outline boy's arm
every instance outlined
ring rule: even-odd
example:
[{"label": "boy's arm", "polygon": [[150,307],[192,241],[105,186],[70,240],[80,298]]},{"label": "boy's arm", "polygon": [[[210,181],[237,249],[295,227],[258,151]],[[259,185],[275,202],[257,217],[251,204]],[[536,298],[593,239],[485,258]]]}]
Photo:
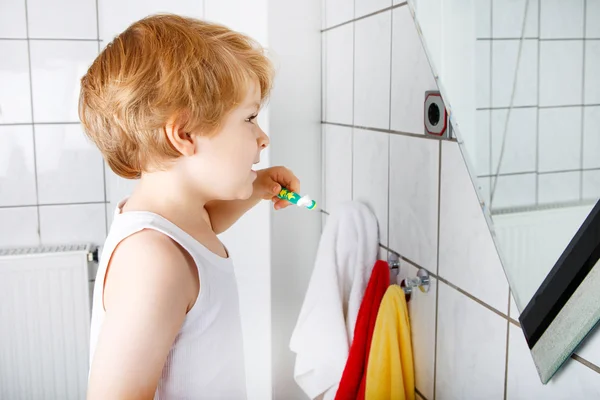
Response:
[{"label": "boy's arm", "polygon": [[172,345],[189,309],[197,297],[198,280],[191,279],[193,274],[188,255],[178,245],[165,235],[151,230],[144,230],[124,240],[115,250],[105,282],[104,301],[106,312],[92,362],[87,396],[87,400],[106,399],[153,399],[161,373]]},{"label": "boy's arm", "polygon": [[246,200],[216,201],[207,203],[205,207],[209,215],[213,231],[217,234],[222,233],[234,224],[238,219],[262,200],[273,199],[275,209],[278,210],[287,207],[290,203],[276,197],[282,186],[296,192],[300,192],[300,183],[297,177],[288,169],[284,167],[273,167],[257,171],[257,178],[254,183],[254,190],[252,196]]}]

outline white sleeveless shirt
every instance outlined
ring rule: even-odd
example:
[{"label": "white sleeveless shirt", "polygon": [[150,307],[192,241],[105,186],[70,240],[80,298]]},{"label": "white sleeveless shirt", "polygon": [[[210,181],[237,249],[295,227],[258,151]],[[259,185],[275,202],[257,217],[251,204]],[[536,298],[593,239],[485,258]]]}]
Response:
[{"label": "white sleeveless shirt", "polygon": [[246,399],[246,388],[244,364],[244,357],[237,285],[231,258],[223,258],[210,251],[191,236],[170,221],[154,213],[137,211],[120,213],[125,200],[117,207],[112,225],[101,254],[94,290],[92,312],[90,350],[90,367],[92,362],[98,338],[103,322],[105,314],[103,299],[104,280],[108,262],[117,245],[127,237],[144,229],[152,229],[163,233],[175,241],[191,255],[197,267],[200,280],[200,291],[194,306],[190,309],[178,334],[171,348],[160,378],[154,399]]}]

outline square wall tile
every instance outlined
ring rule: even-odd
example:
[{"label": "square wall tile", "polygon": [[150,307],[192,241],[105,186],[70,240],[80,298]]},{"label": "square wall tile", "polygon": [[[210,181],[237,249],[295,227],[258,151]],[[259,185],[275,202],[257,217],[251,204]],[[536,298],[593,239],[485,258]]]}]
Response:
[{"label": "square wall tile", "polygon": [[542,399],[552,400],[573,399],[591,399],[600,397],[600,377],[598,373],[578,362],[571,359],[561,368],[548,384],[544,385],[541,382],[521,328],[510,323],[507,387],[507,400],[519,400]]},{"label": "square wall tile", "polygon": [[323,24],[323,28],[327,28],[352,20],[354,17],[354,0],[323,0],[324,6]]},{"label": "square wall tile", "polygon": [[[537,117],[537,109],[533,108],[528,108],[524,109],[512,109],[509,117],[508,110],[492,110],[492,161],[491,166],[492,174],[496,173],[499,163],[500,165],[500,174],[531,172],[535,172],[536,168],[536,155]],[[504,152],[501,160],[502,149],[504,145]]]},{"label": "square wall tile", "polygon": [[539,182],[538,202],[541,204],[546,204],[578,201],[580,197],[581,171],[574,171],[572,172],[562,172],[556,173],[540,174],[538,178]]},{"label": "square wall tile", "polygon": [[51,2],[43,0],[27,0],[28,4],[27,10],[28,14],[29,32],[29,37],[34,38],[71,39],[98,39],[96,7],[97,0],[60,0]]},{"label": "square wall tile", "polygon": [[81,243],[92,243],[100,246],[104,241],[106,237],[106,215],[105,204],[101,203],[99,204],[69,205],[63,205],[39,206],[41,241],[43,245]]},{"label": "square wall tile", "polygon": [[329,122],[352,124],[353,118],[353,46],[354,24],[348,24],[324,33],[324,37],[326,49],[324,60],[325,80],[324,84],[325,98],[325,120]]},{"label": "square wall tile", "polygon": [[392,0],[355,0],[355,18],[357,18],[386,8],[392,6]]},{"label": "square wall tile", "polygon": [[0,60],[0,93],[0,123],[28,123],[32,121],[30,88],[29,61],[27,41],[0,40],[0,54],[10,54],[10,57],[1,57]]},{"label": "square wall tile", "polygon": [[600,106],[591,106],[589,107],[584,107],[584,124],[583,149],[583,169],[596,168],[600,168]]},{"label": "square wall tile", "polygon": [[583,180],[582,184],[583,186],[582,191],[582,195],[584,200],[593,200],[597,201],[600,197],[600,170],[591,170],[587,171],[583,170]]},{"label": "square wall tile", "polygon": [[439,254],[439,275],[500,311],[504,313],[508,313],[508,285],[490,232],[458,144],[450,142],[442,142],[441,171]]},{"label": "square wall tile", "polygon": [[5,38],[27,38],[26,13],[25,0],[0,0],[0,10],[3,10],[0,14],[0,37]]},{"label": "square wall tile", "polygon": [[540,34],[541,38],[561,39],[570,38],[582,38],[584,34],[583,28],[584,24],[584,0],[571,0],[567,3],[560,0],[542,0],[540,8]]},{"label": "square wall tile", "polygon": [[[172,13],[189,17],[199,18],[203,18],[203,12],[204,0],[180,0],[176,1],[162,0],[134,1],[104,0],[98,2],[99,9],[100,35],[101,39],[110,41],[133,23],[151,14],[164,13]],[[226,6],[228,3],[221,0],[216,0],[212,4],[218,5],[223,2]],[[229,12],[234,14],[230,7]]]},{"label": "square wall tile", "polygon": [[477,108],[489,108],[491,105],[491,86],[492,82],[491,77],[491,56],[492,40],[479,40],[475,42],[475,100]]},{"label": "square wall tile", "polygon": [[97,54],[98,46],[96,42],[58,41],[32,41],[30,43],[32,74],[34,121],[38,123],[43,122],[79,122],[78,113],[78,102],[80,86],[79,80],[87,71]]},{"label": "square wall tile", "polygon": [[600,25],[596,22],[600,20],[600,0],[586,0],[586,7],[585,12],[587,20],[586,23],[586,30],[585,34],[586,38],[600,38]]},{"label": "square wall tile", "polygon": [[439,283],[437,349],[436,400],[455,399],[502,399],[504,394],[504,386],[506,347],[507,321],[444,283]]},{"label": "square wall tile", "polygon": [[581,160],[582,112],[580,107],[567,107],[569,108],[543,109],[539,110],[539,172],[570,170],[579,169],[581,164]]},{"label": "square wall tile", "polygon": [[21,126],[0,126],[0,206],[37,205],[34,157],[33,128],[29,125]]},{"label": "square wall tile", "polygon": [[373,131],[354,129],[353,156],[353,200],[360,201],[368,205],[377,217],[379,229],[379,240],[381,244],[388,245],[388,156],[389,134]]},{"label": "square wall tile", "polygon": [[408,7],[404,6],[392,10],[393,26],[392,55],[392,64],[391,79],[392,83],[391,104],[391,129],[396,131],[424,134],[424,108],[425,92],[429,90],[437,90],[437,85]]},{"label": "square wall tile", "polygon": [[492,0],[481,0],[474,3],[475,11],[475,34],[477,39],[484,38],[491,38],[492,7]]},{"label": "square wall tile", "polygon": [[[413,293],[409,302],[408,307],[411,329],[411,336],[413,352],[415,375],[415,387],[428,399],[433,399],[434,383],[435,355],[436,307],[437,286],[439,282],[431,276],[429,292],[425,294],[417,290]],[[401,270],[402,279],[408,277],[412,278],[416,277],[418,269],[406,262],[402,262],[401,266]]]},{"label": "square wall tile", "polygon": [[476,154],[468,154],[474,162],[475,174],[479,176],[487,175],[491,174],[491,131],[490,120],[492,112],[491,110],[476,110],[475,119],[476,117],[476,133],[473,138],[476,141],[474,146]]},{"label": "square wall tile", "polygon": [[37,207],[17,207],[13,208],[0,208],[0,248],[38,246],[40,243],[38,232],[38,212]]},{"label": "square wall tile", "polygon": [[354,103],[354,125],[386,129],[390,126],[389,115],[390,100],[391,28],[391,12],[389,11],[355,22],[355,40]]},{"label": "square wall tile", "polygon": [[513,106],[518,106],[537,105],[537,86],[538,40],[524,40],[522,44],[521,55],[521,59],[517,60],[520,40],[503,40],[499,41],[492,41],[492,107],[506,107],[510,105],[510,102],[517,65],[517,61],[519,61],[516,89]]},{"label": "square wall tile", "polygon": [[530,38],[533,37],[538,37],[538,0],[494,0],[492,3],[493,10],[492,11],[493,20],[492,24],[493,28],[493,38],[513,38],[520,39],[522,35],[523,21],[525,14],[526,3],[528,2],[527,9],[527,20],[525,24],[525,28],[524,37]]},{"label": "square wall tile", "polygon": [[105,201],[105,196],[103,162],[102,156],[94,144],[89,141],[83,132],[81,126],[76,124],[68,125],[36,125],[35,131],[39,200],[40,204],[94,202]]},{"label": "square wall tile", "polygon": [[499,176],[495,185],[495,177],[491,178],[490,182],[493,193],[493,199],[490,191],[490,208],[494,210],[517,207],[530,206],[536,204],[536,173],[529,174],[520,174]]},{"label": "square wall tile", "polygon": [[325,186],[324,190],[325,196],[325,210],[332,213],[338,205],[352,199],[352,149],[353,135],[352,128],[329,125],[324,125],[325,143],[325,158],[324,162]]},{"label": "square wall tile", "polygon": [[[540,44],[540,73],[539,106],[571,105],[580,105],[582,100],[583,58],[583,41],[542,41]],[[567,9],[570,7],[562,7]]]},{"label": "square wall tile", "polygon": [[114,173],[105,162],[104,174],[105,172],[106,192],[106,197],[108,202],[112,204],[113,211],[119,202],[130,195],[139,181],[138,179],[128,179],[122,178]]},{"label": "square wall tile", "polygon": [[600,71],[600,41],[591,40],[585,42],[585,61],[584,104],[600,104],[600,78],[598,75],[598,71]]},{"label": "square wall tile", "polygon": [[390,224],[389,228],[390,236],[389,246],[415,263],[431,271],[437,271],[438,188],[439,164],[439,141],[430,139],[410,137],[401,135],[391,135],[390,140]]}]

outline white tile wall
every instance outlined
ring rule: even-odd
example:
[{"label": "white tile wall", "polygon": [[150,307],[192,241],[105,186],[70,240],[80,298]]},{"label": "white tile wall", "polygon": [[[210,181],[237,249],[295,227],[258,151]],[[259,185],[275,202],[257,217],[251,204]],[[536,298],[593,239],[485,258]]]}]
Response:
[{"label": "white tile wall", "polygon": [[[351,192],[364,191],[365,202],[388,193],[389,213],[383,223],[389,230],[389,247],[418,265],[439,273],[427,295],[416,291],[409,303],[417,388],[424,399],[503,399],[505,394],[508,341],[507,314],[516,319],[520,316],[513,301],[509,310],[509,290],[505,275],[457,143],[442,141],[441,168],[438,168],[440,142],[414,134],[410,127],[415,120],[410,114],[421,113],[420,84],[431,76],[419,62],[418,37],[413,34],[405,5],[393,10],[390,129],[397,132],[388,133],[383,114],[386,105],[384,96],[374,96],[384,89],[365,91],[366,83],[357,82],[360,76],[376,77],[375,88],[383,87],[379,76],[387,73],[383,47],[389,44],[378,23],[388,11],[325,32],[324,37],[353,25],[357,28],[355,62],[362,60],[355,70],[354,92],[372,96],[369,101],[354,101],[354,114],[346,110],[348,125],[365,125],[382,130],[378,132],[355,129],[352,143],[352,128],[324,123],[324,183],[327,191],[325,209],[349,198]],[[539,182],[541,201],[552,195],[553,180],[564,178],[559,174],[541,174],[538,183],[535,142],[540,141],[540,151],[564,153],[567,165],[580,162],[581,142],[568,143],[564,137],[582,136],[581,107],[540,109],[540,128],[538,133],[536,108],[513,108],[504,159],[505,168],[516,174],[499,177],[493,207],[506,207],[535,204]],[[513,340],[524,341],[522,333],[511,328],[507,399],[534,398],[541,385],[535,369],[528,370],[518,358],[526,359],[533,366],[528,349],[515,353]],[[506,110],[479,110],[477,114],[477,147],[488,150],[477,154],[478,173],[489,174],[490,152],[497,159],[499,151],[498,135],[502,130]],[[518,77],[525,83],[518,86],[517,96],[522,105],[538,105],[537,40],[528,40],[524,66]],[[495,76],[512,79],[516,57],[515,40],[494,41],[497,56],[513,58],[512,70],[498,72],[497,68],[510,68],[507,60],[495,60]],[[596,109],[585,108],[586,142],[591,145],[584,158],[590,167],[596,164],[594,148]],[[524,5],[523,0],[494,0],[495,18],[508,18]],[[583,173],[583,193],[600,197],[600,170]],[[479,63],[487,62],[483,76],[489,81],[491,40],[477,42]],[[598,360],[600,353],[597,346],[599,333],[586,341],[580,352],[587,360]],[[527,34],[537,37],[537,1],[531,0]],[[510,92],[505,81],[492,88],[496,102],[507,102]],[[578,362],[571,362],[567,367],[599,379],[599,374]],[[430,2],[415,2],[416,12],[439,13]],[[418,268],[403,260],[399,276],[414,276]],[[490,92],[484,89],[478,95],[477,107],[490,107]],[[479,14],[491,19],[491,1],[477,2]],[[595,395],[595,383],[582,379],[580,393]],[[555,165],[548,156],[539,165],[557,172],[566,165]],[[484,196],[489,196],[491,178],[476,182]],[[476,29],[491,36],[491,24],[482,20]],[[339,15],[348,15],[347,21],[340,19],[335,23],[350,22],[352,10],[339,10]],[[384,136],[389,137],[389,161],[384,149]],[[389,187],[385,180],[385,162],[389,162]],[[325,57],[338,50],[327,47]],[[380,154],[379,161],[372,156],[377,147]],[[516,25],[502,34],[513,35]],[[438,178],[442,187],[438,206]],[[576,166],[570,176],[578,175],[580,167]],[[326,0],[326,5],[334,8],[332,0]],[[430,35],[435,27],[425,26]],[[352,82],[340,91],[351,89]],[[588,9],[595,0],[587,0]],[[517,125],[528,128],[515,130]]]},{"label": "white tile wall", "polygon": [[324,175],[325,209],[331,212],[335,210],[338,204],[348,201],[352,199],[352,175],[353,133],[352,128],[343,127],[332,125],[323,125],[323,133],[325,136],[325,146],[326,156],[324,162]]},{"label": "white tile wall", "polygon": [[32,121],[31,106],[30,86],[28,46],[26,41],[14,41],[0,40],[0,54],[10,55],[10,57],[0,57],[0,86],[2,89],[0,92],[0,123],[27,123]]},{"label": "white tile wall", "polygon": [[351,20],[354,16],[354,0],[324,0],[324,9],[323,28],[328,28]]},{"label": "white tile wall", "polygon": [[585,11],[586,17],[586,29],[585,36],[588,38],[600,38],[600,26],[597,22],[600,18],[600,0],[586,0],[586,7]]},{"label": "white tile wall", "polygon": [[420,138],[392,135],[390,139],[390,227],[390,246],[417,264],[426,268],[431,271],[435,271],[437,262],[438,196],[439,156],[439,142],[434,140],[425,140]]},{"label": "white tile wall", "polygon": [[79,124],[63,125],[37,125],[35,133],[38,187],[38,197],[41,204],[93,202],[105,202],[103,159],[97,148],[85,136]]},{"label": "white tile wall", "polygon": [[567,41],[558,40],[554,41],[541,41],[540,46],[540,93],[539,106],[573,105],[581,104],[582,98],[583,48],[583,41]]},{"label": "white tile wall", "polygon": [[584,107],[584,123],[583,146],[583,168],[600,168],[600,157],[597,156],[600,154],[600,106],[594,107]]},{"label": "white tile wall", "polygon": [[474,147],[476,152],[475,156],[474,164],[477,175],[481,176],[488,175],[496,171],[492,171],[491,166],[491,128],[490,123],[492,111],[490,110],[477,110],[475,115],[476,121],[476,130],[477,134],[473,138],[476,142]]},{"label": "white tile wall", "polygon": [[475,63],[477,67],[475,71],[476,86],[476,93],[475,97],[476,107],[481,108],[487,108],[491,106],[491,56],[492,41],[486,40],[480,40],[475,42]]},{"label": "white tile wall", "polygon": [[393,27],[391,83],[392,81],[391,104],[391,129],[397,131],[424,134],[424,100],[426,91],[437,90],[437,86],[411,15],[408,7],[401,7],[392,11]]},{"label": "white tile wall", "polygon": [[584,100],[584,104],[600,104],[600,79],[597,72],[600,70],[600,41],[591,40],[593,41],[585,41],[585,74],[584,91],[585,95]]},{"label": "white tile wall", "polygon": [[354,63],[355,67],[354,76],[354,124],[359,126],[389,129],[390,81],[391,45],[391,11],[387,11],[355,23],[355,46]]},{"label": "white tile wall", "polygon": [[[513,86],[512,84],[517,66],[517,59],[519,48],[519,40],[494,40],[492,43],[492,106],[497,107],[507,107],[510,103]],[[513,105],[518,106],[535,105],[537,102],[537,66],[538,40],[524,40],[522,44],[521,57],[519,61],[517,77],[517,85]]]},{"label": "white tile wall", "polygon": [[17,126],[13,125],[0,126],[0,206],[37,205],[36,184],[33,145],[33,131],[30,125]]},{"label": "white tile wall", "polygon": [[353,174],[353,199],[369,205],[377,218],[379,226],[379,242],[387,246],[388,240],[388,158],[389,134],[359,129],[355,129],[353,144],[353,164],[352,168]]},{"label": "white tile wall", "polygon": [[325,77],[324,83],[325,121],[332,122],[351,124],[353,119],[353,74],[354,52],[353,46],[354,34],[354,24],[348,24],[324,33],[324,40],[327,50],[323,60],[325,65],[324,70]]},{"label": "white tile wall", "polygon": [[456,143],[442,142],[441,170],[440,217],[439,275],[454,284],[466,290],[493,307],[506,314],[508,313],[508,285],[477,198],[460,150]]},{"label": "white tile wall", "polygon": [[525,7],[527,2],[529,3],[527,7],[527,19],[525,25],[524,37],[538,37],[538,14],[539,0],[496,0],[492,1],[492,15],[493,18],[492,23],[493,31],[492,36],[495,38],[519,38],[522,36],[523,20],[525,13]]},{"label": "white tile wall", "polygon": [[74,243],[93,243],[102,244],[106,236],[106,214],[105,203],[99,204],[83,204],[63,205],[39,206],[40,220],[40,228],[41,242],[49,244]]},{"label": "white tile wall", "polygon": [[386,8],[392,6],[392,0],[355,0],[355,17],[357,18]]},{"label": "white tile wall", "polygon": [[579,169],[581,162],[581,108],[577,107],[566,107],[568,108],[550,109],[539,109],[539,125],[540,130],[539,139],[539,171],[555,171]]},{"label": "white tile wall", "polygon": [[572,172],[565,172],[542,174],[539,177],[539,196],[538,201],[540,204],[549,203],[571,202],[579,200],[580,196],[581,171],[574,171]]},{"label": "white tile wall", "polygon": [[36,246],[40,244],[40,239],[38,231],[38,211],[37,207],[16,207],[14,208],[0,208],[0,241],[1,247],[17,247]]},{"label": "white tile wall", "polygon": [[96,0],[61,0],[49,2],[44,0],[27,0],[27,12],[29,27],[29,37],[34,38],[71,39],[98,39],[96,12]]},{"label": "white tile wall", "polygon": [[[504,391],[504,375],[505,369],[507,321],[444,283],[439,283],[438,315],[436,399],[502,399]],[[504,301],[508,303],[508,290]]]},{"label": "white tile wall", "polygon": [[26,12],[25,0],[0,0],[0,10],[3,10],[0,14],[0,38],[27,38]]},{"label": "white tile wall", "polygon": [[[537,145],[536,141],[537,131],[537,110],[534,108],[527,108],[523,109],[512,109],[507,122],[508,110],[493,110],[491,114],[492,118],[492,173],[495,174],[500,163],[500,174],[517,173],[527,171],[531,172],[536,170],[536,151]],[[500,160],[503,144],[504,142],[504,152]]]},{"label": "white tile wall", "polygon": [[79,79],[83,76],[98,53],[98,47],[97,42],[30,40],[33,96],[34,122],[79,122],[77,110],[79,94]]},{"label": "white tile wall", "polygon": [[584,33],[583,31],[584,7],[584,0],[570,0],[567,6],[562,0],[542,0],[540,10],[540,38],[560,39],[565,38],[582,38]]}]

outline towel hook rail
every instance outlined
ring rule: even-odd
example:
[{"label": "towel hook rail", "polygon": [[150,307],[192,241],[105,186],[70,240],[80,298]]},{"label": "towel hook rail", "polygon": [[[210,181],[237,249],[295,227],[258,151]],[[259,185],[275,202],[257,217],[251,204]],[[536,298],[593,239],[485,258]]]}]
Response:
[{"label": "towel hook rail", "polygon": [[[403,280],[400,284],[405,294],[410,295],[415,287],[419,288],[421,292],[426,293],[429,291],[430,285],[430,276],[427,270],[422,268],[417,271],[417,276],[413,278],[407,278]],[[391,270],[397,269],[399,272],[400,268],[400,260],[398,255],[389,251],[388,260],[388,264]]]}]

